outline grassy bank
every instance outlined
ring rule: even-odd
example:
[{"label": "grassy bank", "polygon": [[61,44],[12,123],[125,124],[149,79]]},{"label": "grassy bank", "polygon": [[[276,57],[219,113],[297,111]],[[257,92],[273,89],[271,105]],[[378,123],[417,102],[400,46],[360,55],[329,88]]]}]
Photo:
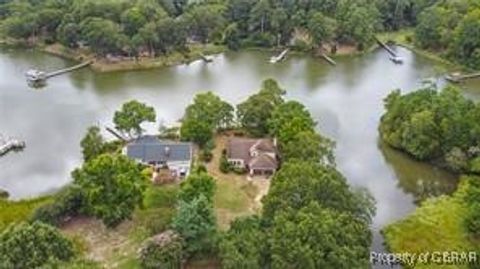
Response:
[{"label": "grassy bank", "polygon": [[[387,246],[390,252],[395,253],[417,253],[415,254],[449,251],[471,251],[479,247],[478,244],[472,242],[468,236],[463,224],[467,209],[464,203],[463,198],[466,188],[465,184],[460,184],[459,189],[451,196],[443,196],[426,200],[415,212],[405,219],[384,228],[383,232]],[[456,266],[448,265],[431,264],[418,264],[413,268],[422,269],[461,268],[468,268],[468,265],[460,265]]]},{"label": "grassy bank", "polygon": [[9,224],[22,221],[27,221],[30,217],[33,212],[36,208],[53,200],[53,196],[45,196],[37,198],[14,201],[0,199],[0,231],[6,228]]},{"label": "grassy bank", "polygon": [[206,55],[217,54],[225,51],[226,47],[211,44],[203,45],[189,45],[189,51],[184,53],[177,52],[173,52],[167,55],[157,57],[153,58],[149,57],[141,57],[136,60],[132,59],[127,59],[109,60],[105,58],[96,58],[95,55],[86,49],[71,49],[58,44],[54,44],[52,45],[46,45],[38,46],[42,51],[64,58],[80,62],[89,59],[95,59],[91,67],[95,72],[103,72],[126,71],[150,69],[177,65],[187,63],[201,59],[202,54]]}]

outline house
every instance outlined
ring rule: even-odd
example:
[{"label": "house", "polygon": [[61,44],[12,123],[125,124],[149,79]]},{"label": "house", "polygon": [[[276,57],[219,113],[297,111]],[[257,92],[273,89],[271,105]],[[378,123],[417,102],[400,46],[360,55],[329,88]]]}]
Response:
[{"label": "house", "polygon": [[269,139],[257,139],[233,137],[228,140],[226,151],[228,162],[236,168],[245,169],[249,172],[250,175],[271,175],[278,169],[277,150],[274,142]]},{"label": "house", "polygon": [[124,149],[124,154],[130,158],[146,165],[150,165],[156,168],[157,172],[161,169],[168,169],[172,177],[177,179],[186,177],[190,172],[193,154],[193,148],[192,143],[161,140],[154,136],[143,136],[130,142]]}]

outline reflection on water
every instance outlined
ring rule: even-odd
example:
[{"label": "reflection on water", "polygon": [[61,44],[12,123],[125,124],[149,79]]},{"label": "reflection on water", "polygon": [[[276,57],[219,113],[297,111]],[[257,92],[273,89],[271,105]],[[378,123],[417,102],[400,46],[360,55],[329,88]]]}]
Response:
[{"label": "reflection on water", "polygon": [[[211,90],[232,104],[237,104],[256,91],[265,78],[275,78],[288,91],[287,98],[299,100],[306,105],[318,123],[319,131],[337,141],[336,154],[338,167],[353,186],[362,186],[369,189],[377,201],[377,214],[373,220],[374,240],[373,249],[382,249],[382,241],[378,231],[381,227],[403,217],[415,208],[415,202],[428,196],[453,191],[456,183],[455,177],[425,164],[413,161],[408,156],[378,145],[378,123],[383,110],[383,98],[392,90],[398,88],[405,92],[421,87],[423,79],[442,76],[430,61],[400,48],[399,53],[405,61],[403,65],[396,65],[389,61],[386,52],[380,50],[362,56],[338,58],[336,66],[332,66],[322,60],[304,56],[290,56],[286,61],[273,65],[268,62],[270,54],[258,51],[232,52],[216,56],[213,63],[207,64],[201,61],[169,68],[132,72],[97,74],[85,69],[50,79],[47,86],[40,90],[32,90],[26,84],[23,72],[33,67],[43,70],[53,70],[72,65],[67,61],[34,51],[0,50],[0,133],[17,137],[28,142],[25,151],[0,158],[0,187],[8,190],[15,199],[40,194],[67,184],[70,180],[69,172],[82,162],[79,143],[88,125],[94,124],[109,125],[114,112],[125,101],[136,99],[153,105],[157,112],[157,122],[172,123],[179,119],[195,94],[201,91]],[[473,98],[480,96],[480,84],[470,81],[466,86],[466,93]],[[156,130],[158,126],[147,126],[149,130]]]}]

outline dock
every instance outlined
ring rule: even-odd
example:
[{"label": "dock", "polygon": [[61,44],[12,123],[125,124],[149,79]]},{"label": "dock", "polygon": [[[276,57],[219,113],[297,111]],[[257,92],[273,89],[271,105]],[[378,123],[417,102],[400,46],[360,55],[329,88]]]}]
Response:
[{"label": "dock", "polygon": [[25,148],[26,144],[24,141],[22,141],[15,139],[9,139],[5,141],[0,141],[0,156],[2,156],[13,150],[20,150],[24,148]]},{"label": "dock", "polygon": [[336,62],[324,53],[323,52],[320,56],[324,59],[329,63],[334,66],[336,65]]},{"label": "dock", "polygon": [[128,142],[128,139],[126,138],[114,129],[107,126],[108,127],[105,127],[106,130],[114,136],[120,140],[126,142]]},{"label": "dock", "polygon": [[480,72],[476,72],[478,73],[467,74],[453,73],[445,76],[445,79],[450,82],[456,83],[460,83],[462,81],[470,79],[479,78],[480,78]]},{"label": "dock", "polygon": [[275,56],[273,56],[271,57],[269,62],[272,63],[276,63],[280,61],[284,60],[289,50],[290,49],[286,49],[282,51],[279,55]]},{"label": "dock", "polygon": [[213,62],[213,56],[207,55],[205,55],[201,53],[200,56],[200,57],[204,62],[208,63]]},{"label": "dock", "polygon": [[74,66],[47,73],[47,72],[36,70],[35,69],[27,71],[26,74],[27,81],[30,83],[40,83],[44,82],[48,79],[59,75],[77,70],[88,66],[93,63],[93,59],[88,61],[84,62]]},{"label": "dock", "polygon": [[388,45],[383,42],[377,37],[375,37],[376,40],[379,45],[383,48],[392,56],[396,58],[398,58],[398,57],[397,53],[388,46]]}]

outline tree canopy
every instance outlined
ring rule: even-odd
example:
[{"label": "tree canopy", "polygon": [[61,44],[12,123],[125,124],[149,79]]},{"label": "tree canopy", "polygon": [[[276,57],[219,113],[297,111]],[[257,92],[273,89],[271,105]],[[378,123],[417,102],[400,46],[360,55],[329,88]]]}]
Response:
[{"label": "tree canopy", "polygon": [[147,105],[136,100],[132,100],[123,104],[121,110],[115,112],[114,116],[113,121],[115,125],[116,129],[126,134],[130,137],[139,136],[142,134],[142,129],[141,124],[145,122],[155,122],[156,118],[156,114],[154,108]]},{"label": "tree canopy", "polygon": [[125,156],[121,155],[102,154],[92,160],[85,162],[83,166],[73,171],[72,175],[74,179],[74,183],[79,186],[84,195],[84,210],[88,213],[101,219],[108,226],[116,226],[122,221],[130,217],[136,207],[142,205],[143,194],[147,180],[144,175],[140,166],[136,163]]}]

